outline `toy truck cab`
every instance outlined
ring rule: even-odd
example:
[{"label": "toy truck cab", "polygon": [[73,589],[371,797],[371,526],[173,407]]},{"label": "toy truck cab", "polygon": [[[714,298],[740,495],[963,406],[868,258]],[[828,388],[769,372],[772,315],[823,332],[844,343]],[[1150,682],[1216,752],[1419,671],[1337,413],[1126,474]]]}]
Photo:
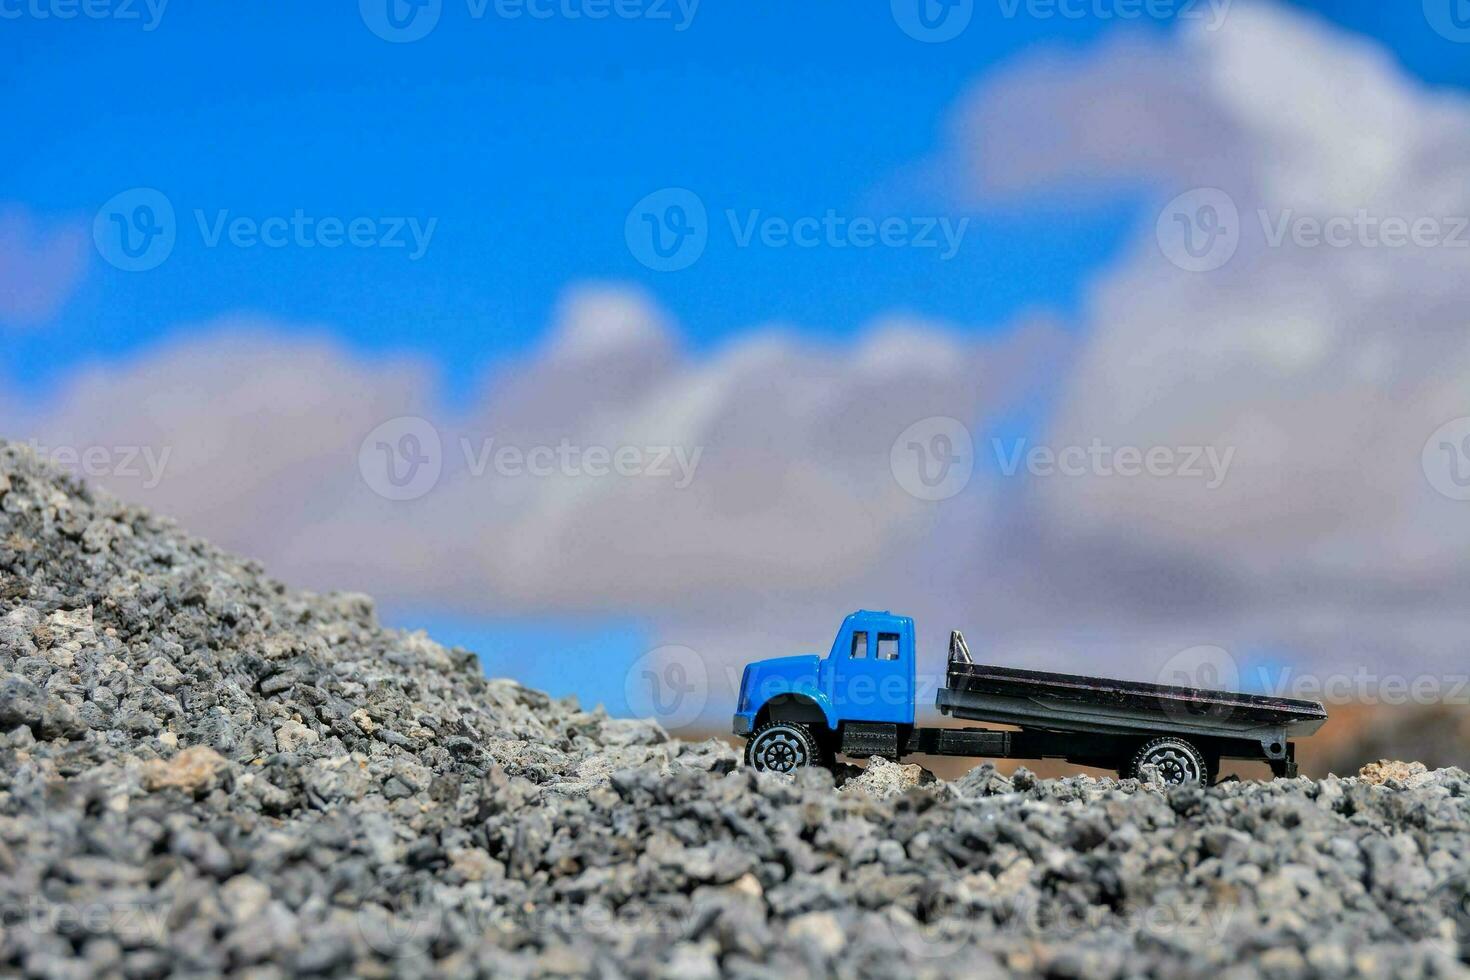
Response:
[{"label": "toy truck cab", "polygon": [[732,727],[735,734],[750,737],[746,757],[760,767],[784,772],[806,765],[830,763],[844,728],[870,725],[882,731],[896,732],[914,726],[915,650],[913,619],[888,612],[862,610],[846,616],[826,657],[804,655],[753,661],[744,670]]}]

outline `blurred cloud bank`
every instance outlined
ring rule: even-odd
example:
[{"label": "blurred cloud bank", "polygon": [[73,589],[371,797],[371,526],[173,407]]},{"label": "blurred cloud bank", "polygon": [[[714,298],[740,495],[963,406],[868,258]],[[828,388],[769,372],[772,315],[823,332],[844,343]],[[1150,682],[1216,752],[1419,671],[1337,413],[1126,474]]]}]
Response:
[{"label": "blurred cloud bank", "polygon": [[25,208],[0,206],[0,327],[31,328],[48,321],[66,301],[79,282],[87,264],[87,236],[81,225],[67,224],[52,228],[43,227]]},{"label": "blurred cloud bank", "polygon": [[[877,319],[857,345],[820,344],[773,324],[702,357],[688,354],[655,297],[607,283],[570,286],[544,346],[486,380],[470,409],[445,411],[429,364],[363,360],[297,326],[244,318],[200,325],[185,342],[75,378],[42,404],[0,405],[5,430],[53,447],[150,447],[171,454],[161,481],[103,473],[100,482],[254,557],[294,584],[365,589],[394,604],[489,616],[522,613],[643,617],[658,642],[682,644],[723,665],[825,643],[841,614],[862,604],[916,614],[937,667],[945,629],[966,627],[976,652],[998,660],[1151,677],[1175,652],[1205,643],[1345,671],[1363,663],[1434,671],[1464,659],[1467,505],[1438,492],[1425,475],[1425,443],[1444,423],[1470,414],[1470,248],[1273,243],[1273,231],[1301,219],[1437,219],[1470,214],[1470,103],[1416,84],[1369,44],[1272,6],[1236,7],[1222,30],[1120,35],[1087,52],[1032,55],[985,79],[956,109],[943,171],[966,175],[955,196],[1057,201],[1144,187],[1158,205],[1204,187],[1235,207],[1233,252],[1218,269],[1192,273],[1173,262],[1150,211],[1133,244],[1094,286],[1084,321],[1071,331],[1041,316],[983,343],[950,326],[895,316]],[[1208,450],[1231,461],[1220,485],[1176,475],[1007,471],[1006,458],[1025,447],[1093,446]],[[912,425],[937,416],[961,420],[973,435],[974,475],[961,493],[939,501],[916,498],[894,471],[894,441]],[[413,500],[385,500],[359,466],[365,438],[386,421],[423,417],[440,441],[435,486]],[[577,473],[557,462],[545,476],[498,473],[493,452],[568,444],[584,454]],[[588,474],[587,448],[637,450],[642,475]],[[700,453],[688,486],[646,472],[657,448]],[[21,312],[44,307],[50,287],[11,303]],[[48,271],[20,278],[60,283],[68,276]],[[0,248],[19,252],[0,224]]]}]

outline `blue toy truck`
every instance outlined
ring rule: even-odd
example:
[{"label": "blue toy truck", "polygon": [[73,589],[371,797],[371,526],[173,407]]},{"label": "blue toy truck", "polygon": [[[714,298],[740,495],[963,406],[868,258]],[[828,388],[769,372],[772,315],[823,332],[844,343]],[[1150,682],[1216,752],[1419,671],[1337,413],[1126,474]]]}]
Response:
[{"label": "blue toy truck", "polygon": [[1293,737],[1313,734],[1327,718],[1322,704],[1315,702],[974,664],[961,633],[952,632],[945,685],[937,690],[936,707],[955,719],[1011,726],[1013,730],[974,727],[940,728],[915,725],[916,657],[912,618],[864,609],[846,617],[826,658],[810,655],[758,660],[745,667],[733,722],[733,733],[747,738],[746,763],[760,770],[789,771],[807,765],[832,765],[835,755],[897,759],[910,754],[1029,759],[1054,758],[1137,776],[1144,765],[1153,765],[1169,783],[1213,783],[1223,759],[1265,760],[1276,777],[1297,775]]}]

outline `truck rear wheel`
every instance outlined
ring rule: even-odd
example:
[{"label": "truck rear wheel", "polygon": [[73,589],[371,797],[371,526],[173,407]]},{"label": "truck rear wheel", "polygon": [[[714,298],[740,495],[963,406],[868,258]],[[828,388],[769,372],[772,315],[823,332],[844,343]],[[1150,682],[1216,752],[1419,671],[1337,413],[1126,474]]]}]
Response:
[{"label": "truck rear wheel", "polygon": [[747,765],[761,771],[790,772],[802,767],[824,764],[824,754],[820,740],[806,724],[787,721],[770,721],[760,727],[747,744],[745,756]]},{"label": "truck rear wheel", "polygon": [[1139,779],[1141,767],[1147,764],[1156,766],[1163,780],[1169,785],[1208,785],[1210,778],[1210,770],[1203,753],[1189,741],[1175,736],[1165,736],[1148,741],[1136,753],[1129,764],[1126,775]]}]

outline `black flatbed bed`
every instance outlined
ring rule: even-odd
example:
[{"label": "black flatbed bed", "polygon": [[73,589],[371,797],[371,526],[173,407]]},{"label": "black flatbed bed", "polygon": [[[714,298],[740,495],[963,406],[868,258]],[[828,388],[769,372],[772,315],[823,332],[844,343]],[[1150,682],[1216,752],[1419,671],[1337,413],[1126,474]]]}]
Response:
[{"label": "black flatbed bed", "polygon": [[849,723],[843,727],[842,746],[847,755],[922,754],[1001,758],[1061,758],[1073,763],[1125,770],[1135,756],[1160,740],[1187,739],[1212,780],[1222,758],[1266,761],[1277,777],[1297,774],[1291,738],[1313,734],[1328,718],[1323,705],[1312,701],[973,663],[961,634],[952,635],[945,686],[936,693],[936,706],[943,714],[966,721],[1011,726],[1016,730],[970,727],[946,728]]},{"label": "black flatbed bed", "polygon": [[1285,734],[1303,736],[1314,733],[1328,717],[1318,702],[963,662],[950,661],[946,687],[939,692],[938,708],[954,717],[1063,731],[1113,732],[1154,731],[1161,727],[1206,734],[1237,735],[1262,729],[1283,729]]}]

